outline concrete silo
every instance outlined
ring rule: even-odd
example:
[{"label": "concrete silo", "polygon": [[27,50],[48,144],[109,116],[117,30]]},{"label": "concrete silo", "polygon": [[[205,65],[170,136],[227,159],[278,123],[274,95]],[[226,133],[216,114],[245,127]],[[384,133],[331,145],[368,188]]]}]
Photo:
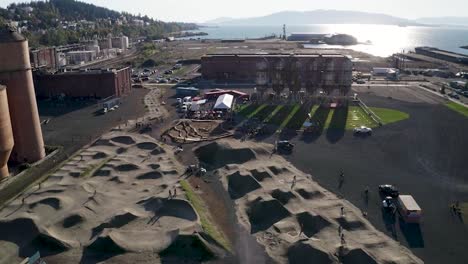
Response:
[{"label": "concrete silo", "polygon": [[25,38],[10,27],[4,25],[0,27],[0,84],[4,84],[7,88],[8,102],[9,107],[14,140],[15,144],[10,159],[17,162],[26,162],[31,163],[42,159],[45,155],[44,145],[38,112],[31,70],[28,46],[28,42]]},{"label": "concrete silo", "polygon": [[2,179],[9,176],[7,164],[8,160],[9,160],[10,154],[14,145],[13,134],[10,119],[6,87],[1,85],[0,86],[0,179]]}]

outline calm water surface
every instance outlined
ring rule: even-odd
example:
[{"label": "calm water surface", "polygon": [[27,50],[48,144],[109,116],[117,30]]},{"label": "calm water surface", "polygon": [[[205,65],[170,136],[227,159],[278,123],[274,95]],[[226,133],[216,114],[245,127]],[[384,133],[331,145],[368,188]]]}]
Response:
[{"label": "calm water surface", "polygon": [[[287,26],[287,35],[298,32],[303,33],[343,33],[355,36],[359,42],[364,43],[369,40],[371,44],[360,44],[346,47],[352,49],[369,53],[378,56],[388,56],[397,52],[413,50],[416,46],[430,46],[459,53],[468,54],[468,50],[459,48],[463,45],[468,45],[468,27],[404,27],[385,25],[357,25],[342,24],[338,25],[291,25]],[[258,38],[273,34],[279,35],[282,34],[282,25],[274,25],[270,26],[226,26],[201,28],[201,31],[209,33],[209,36],[203,36],[200,38],[225,39],[229,39],[238,38],[242,39],[249,38]],[[313,47],[344,47],[342,46],[314,45],[310,45]]]}]

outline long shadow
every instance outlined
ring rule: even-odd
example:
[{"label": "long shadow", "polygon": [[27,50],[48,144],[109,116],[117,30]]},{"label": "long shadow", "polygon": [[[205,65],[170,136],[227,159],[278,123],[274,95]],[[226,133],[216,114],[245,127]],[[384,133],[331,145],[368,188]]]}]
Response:
[{"label": "long shadow", "polygon": [[[68,113],[73,112],[92,105],[96,104],[97,100],[95,99],[71,99],[66,101],[52,100],[38,100],[37,103],[39,112],[41,116],[51,116],[56,117],[64,115]],[[94,114],[98,116],[100,109]]]},{"label": "long shadow", "polygon": [[327,131],[327,140],[331,143],[335,143],[337,142],[344,136],[345,132],[348,113],[348,106],[344,106],[336,109],[335,110],[330,123],[329,127]]},{"label": "long shadow", "polygon": [[410,248],[424,248],[424,241],[421,230],[419,224],[411,223],[406,223],[400,216],[399,218],[399,223],[400,229],[402,232]]},{"label": "long shadow", "polygon": [[315,112],[311,119],[312,124],[313,122],[313,127],[312,131],[306,132],[303,133],[301,138],[304,142],[309,143],[315,141],[322,135],[327,118],[329,114],[330,110],[328,107],[320,106],[319,107]]}]

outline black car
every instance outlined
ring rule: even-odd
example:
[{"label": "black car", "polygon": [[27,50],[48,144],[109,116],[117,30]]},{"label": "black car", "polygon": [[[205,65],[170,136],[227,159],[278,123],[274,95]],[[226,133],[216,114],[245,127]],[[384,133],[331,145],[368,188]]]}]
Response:
[{"label": "black car", "polygon": [[288,141],[284,140],[286,141],[279,141],[277,142],[277,146],[278,150],[291,151],[294,147],[294,145]]},{"label": "black car", "polygon": [[387,184],[383,185],[379,185],[379,192],[384,196],[390,196],[394,198],[398,197],[399,196],[399,192],[397,188],[395,186]]}]

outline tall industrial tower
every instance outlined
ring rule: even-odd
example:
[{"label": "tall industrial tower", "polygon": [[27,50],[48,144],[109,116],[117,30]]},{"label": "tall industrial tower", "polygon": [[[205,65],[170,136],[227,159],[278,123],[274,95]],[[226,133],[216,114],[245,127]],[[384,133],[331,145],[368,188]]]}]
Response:
[{"label": "tall industrial tower", "polygon": [[36,100],[30,62],[28,45],[28,41],[13,28],[5,25],[0,25],[0,84],[5,85],[13,134],[14,146],[9,159],[21,163],[26,162],[31,163],[44,158],[45,154],[44,145]]}]

